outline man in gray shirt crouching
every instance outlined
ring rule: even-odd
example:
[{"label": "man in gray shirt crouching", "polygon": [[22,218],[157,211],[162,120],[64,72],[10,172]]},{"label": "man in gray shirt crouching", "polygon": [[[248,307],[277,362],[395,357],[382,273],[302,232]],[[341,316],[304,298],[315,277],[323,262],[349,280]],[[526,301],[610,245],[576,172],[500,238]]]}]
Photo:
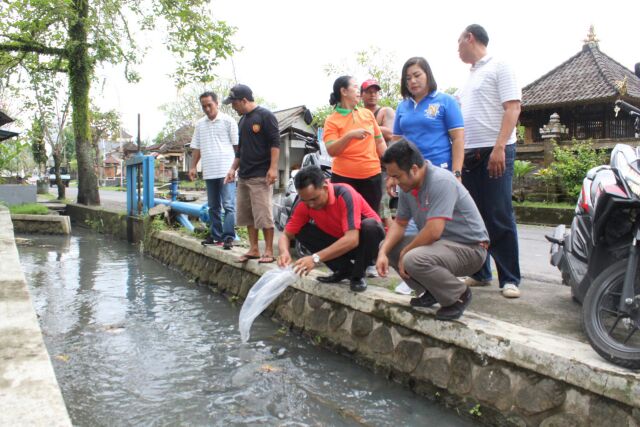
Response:
[{"label": "man in gray shirt crouching", "polygon": [[[381,159],[387,170],[388,177],[400,187],[397,214],[380,248],[376,266],[379,276],[386,276],[390,264],[416,293],[417,297],[410,300],[411,306],[430,307],[438,303],[442,307],[435,313],[438,320],[454,320],[461,316],[471,300],[471,290],[456,277],[472,274],[480,268],[486,258],[489,240],[486,228],[475,204],[465,187],[461,185],[450,171],[434,166],[424,159],[418,148],[412,143],[402,139],[388,148]],[[419,234],[405,236],[405,229],[410,219],[414,220],[419,230]]]}]

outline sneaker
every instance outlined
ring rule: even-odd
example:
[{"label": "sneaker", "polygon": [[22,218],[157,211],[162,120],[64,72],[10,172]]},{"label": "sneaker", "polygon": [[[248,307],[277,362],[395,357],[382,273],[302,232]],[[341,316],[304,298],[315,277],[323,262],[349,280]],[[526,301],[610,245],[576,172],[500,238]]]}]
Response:
[{"label": "sneaker", "polygon": [[229,237],[224,240],[223,247],[224,250],[231,250],[233,247],[233,238]]},{"label": "sneaker", "polygon": [[207,238],[201,241],[201,244],[206,246],[207,245],[222,246],[223,244],[223,242],[214,240],[215,239],[211,236],[208,236]]},{"label": "sneaker", "polygon": [[512,283],[506,283],[501,290],[503,296],[507,298],[519,298],[521,294],[519,288],[516,284]]},{"label": "sneaker", "polygon": [[370,266],[366,268],[366,277],[371,278],[379,277],[375,266]]},{"label": "sneaker", "polygon": [[436,313],[436,319],[446,321],[455,320],[461,317],[472,298],[472,294],[470,288],[467,287],[465,291],[454,304],[444,307],[440,308]]},{"label": "sneaker", "polygon": [[482,287],[491,285],[491,280],[480,280],[474,279],[474,278],[469,276],[465,278],[464,283],[466,286],[473,287]]},{"label": "sneaker", "polygon": [[364,278],[351,278],[350,281],[350,287],[351,291],[356,292],[362,292],[366,290],[367,286],[366,282]]},{"label": "sneaker", "polygon": [[395,289],[395,292],[399,294],[406,295],[410,295],[413,291],[413,289],[409,287],[406,283],[406,282],[403,281],[397,285]]},{"label": "sneaker", "polygon": [[435,298],[430,292],[426,291],[419,297],[415,298],[411,298],[410,305],[414,307],[419,307],[428,308],[436,304],[437,300]]}]

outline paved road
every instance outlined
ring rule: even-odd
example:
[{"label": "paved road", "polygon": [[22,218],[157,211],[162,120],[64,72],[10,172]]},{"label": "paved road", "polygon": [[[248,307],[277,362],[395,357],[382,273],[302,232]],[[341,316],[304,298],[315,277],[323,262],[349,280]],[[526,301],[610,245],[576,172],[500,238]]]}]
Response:
[{"label": "paved road", "polygon": [[[549,264],[549,245],[543,236],[552,232],[553,227],[534,226],[526,225],[519,225],[518,228],[520,248],[520,256],[521,272],[524,280],[530,280],[538,282],[561,284],[561,279],[559,271],[554,267]],[[106,207],[126,210],[126,193],[117,191],[107,190],[100,190],[100,194],[102,205]],[[77,196],[77,188],[70,187],[66,189],[67,198],[71,200],[76,200]],[[197,203],[204,203],[206,200],[204,192],[196,193],[201,197]],[[57,189],[53,188],[49,192],[56,194]]]}]

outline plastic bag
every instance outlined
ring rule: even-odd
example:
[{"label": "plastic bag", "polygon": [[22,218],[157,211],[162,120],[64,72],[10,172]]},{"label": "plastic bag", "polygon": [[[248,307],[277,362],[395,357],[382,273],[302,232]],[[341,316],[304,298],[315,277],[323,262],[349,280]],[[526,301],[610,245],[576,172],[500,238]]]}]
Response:
[{"label": "plastic bag", "polygon": [[239,317],[239,328],[242,342],[246,343],[249,339],[251,326],[256,317],[263,311],[289,286],[295,282],[298,276],[293,271],[291,267],[281,269],[274,269],[267,272],[256,282],[250,290],[241,309]]}]

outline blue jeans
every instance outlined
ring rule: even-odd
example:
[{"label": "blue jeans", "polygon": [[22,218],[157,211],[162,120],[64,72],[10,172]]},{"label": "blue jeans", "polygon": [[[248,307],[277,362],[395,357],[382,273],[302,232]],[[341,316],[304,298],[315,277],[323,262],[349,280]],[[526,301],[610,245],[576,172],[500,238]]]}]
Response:
[{"label": "blue jeans", "polygon": [[[224,178],[217,178],[215,179],[209,179],[205,180],[207,188],[207,196],[209,208],[209,214],[211,223],[210,232],[212,238],[217,241],[223,241],[228,238],[235,239],[235,182],[224,184]],[[221,213],[224,208],[224,223],[222,223]]]},{"label": "blue jeans", "polygon": [[471,277],[477,280],[484,281],[492,280],[490,257],[494,259],[497,269],[499,284],[501,288],[507,283],[519,284],[521,279],[519,263],[518,236],[512,204],[512,184],[514,163],[516,151],[515,144],[510,144],[505,149],[505,159],[506,165],[504,175],[498,178],[490,178],[487,169],[492,148],[469,149],[465,150],[465,159],[462,177],[462,181],[474,200],[485,223],[490,239],[489,253],[483,267]]}]

